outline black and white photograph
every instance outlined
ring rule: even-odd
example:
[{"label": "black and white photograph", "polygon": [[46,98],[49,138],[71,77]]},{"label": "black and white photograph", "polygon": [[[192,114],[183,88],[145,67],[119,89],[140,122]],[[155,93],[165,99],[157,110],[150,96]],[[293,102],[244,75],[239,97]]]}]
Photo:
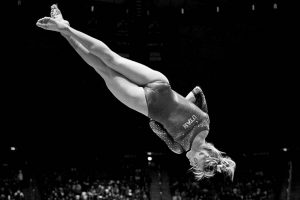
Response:
[{"label": "black and white photograph", "polygon": [[298,30],[297,8],[293,1],[271,0],[261,1],[253,0],[27,0],[11,0],[8,7],[3,5],[2,32],[0,168],[0,200],[300,200],[299,115],[297,109],[299,88],[298,79]]}]

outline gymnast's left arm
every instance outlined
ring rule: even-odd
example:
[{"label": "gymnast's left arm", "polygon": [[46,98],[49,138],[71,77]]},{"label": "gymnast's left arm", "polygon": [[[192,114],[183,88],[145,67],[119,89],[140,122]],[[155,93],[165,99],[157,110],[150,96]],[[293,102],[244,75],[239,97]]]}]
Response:
[{"label": "gymnast's left arm", "polygon": [[206,99],[204,94],[202,90],[199,86],[196,86],[192,91],[188,93],[188,95],[184,98],[191,102],[197,105],[200,109],[206,113],[208,113],[208,111]]}]

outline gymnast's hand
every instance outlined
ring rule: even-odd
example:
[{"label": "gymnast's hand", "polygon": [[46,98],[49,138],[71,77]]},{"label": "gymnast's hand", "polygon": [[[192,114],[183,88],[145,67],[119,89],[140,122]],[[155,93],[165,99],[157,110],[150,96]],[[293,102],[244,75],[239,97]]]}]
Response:
[{"label": "gymnast's hand", "polygon": [[69,26],[69,23],[65,23],[65,21],[58,18],[45,17],[40,19],[39,19],[36,24],[37,26],[46,30],[49,30],[58,32],[62,33],[66,32]]}]

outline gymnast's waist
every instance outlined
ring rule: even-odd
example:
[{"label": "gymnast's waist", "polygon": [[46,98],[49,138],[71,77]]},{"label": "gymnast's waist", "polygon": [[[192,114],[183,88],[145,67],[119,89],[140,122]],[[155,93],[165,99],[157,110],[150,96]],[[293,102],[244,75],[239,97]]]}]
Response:
[{"label": "gymnast's waist", "polygon": [[[194,140],[197,135],[204,131],[209,131],[209,118],[208,118],[199,123],[194,125],[191,129],[180,133],[178,133],[173,136],[174,140],[182,146],[185,151],[189,151]],[[206,133],[205,138],[207,135]]]}]

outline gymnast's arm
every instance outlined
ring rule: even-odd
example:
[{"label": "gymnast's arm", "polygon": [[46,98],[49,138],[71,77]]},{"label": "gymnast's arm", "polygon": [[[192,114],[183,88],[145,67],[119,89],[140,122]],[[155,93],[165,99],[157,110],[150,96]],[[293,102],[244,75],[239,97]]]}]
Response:
[{"label": "gymnast's arm", "polygon": [[173,139],[166,131],[162,126],[155,121],[151,119],[149,123],[150,126],[154,133],[162,140],[167,144],[168,148],[174,152],[174,153],[179,154],[183,153],[184,151],[180,144],[176,143]]},{"label": "gymnast's arm", "polygon": [[186,99],[191,102],[193,103],[197,100],[196,99],[192,91],[190,92],[189,92],[185,98]]},{"label": "gymnast's arm", "polygon": [[189,101],[197,105],[200,109],[206,113],[208,113],[208,111],[206,99],[204,94],[202,90],[199,86],[196,86],[192,91],[188,93],[188,94],[185,98]]}]

